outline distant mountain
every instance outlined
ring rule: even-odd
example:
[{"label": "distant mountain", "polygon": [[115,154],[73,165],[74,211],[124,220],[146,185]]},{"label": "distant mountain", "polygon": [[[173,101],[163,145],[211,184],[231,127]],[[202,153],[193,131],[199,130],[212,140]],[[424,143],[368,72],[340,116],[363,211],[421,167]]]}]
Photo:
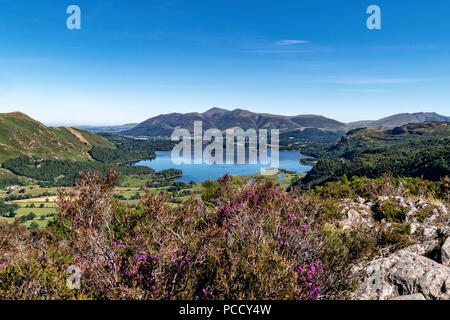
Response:
[{"label": "distant mountain", "polygon": [[[287,116],[263,113],[256,113],[241,109],[236,109],[231,111],[220,108],[213,108],[203,113],[189,113],[185,114],[177,113],[163,114],[149,119],[137,125],[132,124],[133,128],[126,128],[119,133],[127,136],[142,137],[169,137],[176,128],[183,128],[192,131],[193,127],[194,121],[202,121],[204,130],[212,128],[216,128],[223,131],[230,128],[239,127],[245,130],[250,128],[259,129],[279,129],[281,133],[285,133],[292,132],[292,134],[284,134],[288,137],[307,136],[313,131],[310,130],[303,133],[302,130],[307,129],[318,129],[323,137],[333,137],[337,134],[341,136],[350,130],[363,127],[381,129],[390,129],[411,123],[417,123],[429,121],[433,121],[450,122],[450,117],[443,116],[436,113],[428,113],[398,114],[378,120],[367,120],[352,122],[347,124],[318,115],[309,115]],[[121,127],[113,127],[116,134]],[[102,127],[103,132],[113,132],[113,131],[104,131],[106,127]],[[86,127],[83,127],[88,130],[93,130]],[[328,134],[331,130],[334,134]],[[323,130],[329,131],[324,133]]]},{"label": "distant mountain", "polygon": [[238,109],[231,111],[219,108],[214,108],[203,113],[191,113],[185,114],[177,113],[165,114],[154,117],[143,122],[132,129],[121,132],[121,134],[129,136],[151,136],[149,137],[162,136],[167,137],[171,135],[173,131],[178,128],[193,130],[194,121],[202,121],[204,130],[212,128],[216,128],[220,130],[225,130],[230,128],[239,127],[245,130],[250,128],[259,129],[280,129],[281,133],[302,128],[315,128],[346,132],[346,125],[338,121],[326,118],[322,116],[312,115],[285,116],[262,113],[254,113],[246,110]]},{"label": "distant mountain", "polygon": [[39,157],[57,159],[65,159],[86,160],[90,159],[88,152],[92,147],[99,147],[114,148],[114,144],[102,137],[86,131],[70,127],[48,127],[20,112],[7,113],[0,114],[0,163],[10,159],[25,156]]},{"label": "distant mountain", "polygon": [[373,120],[360,120],[362,121],[357,121],[348,123],[347,125],[349,128],[350,129],[354,129],[366,127],[370,127],[372,123],[376,122]]},{"label": "distant mountain", "polygon": [[429,121],[433,121],[450,122],[450,117],[440,115],[436,113],[431,112],[429,113],[406,113],[398,114],[381,119],[370,123],[365,126],[370,128],[383,129],[393,129],[391,128],[402,126],[406,124],[413,123],[417,123]]},{"label": "distant mountain", "polygon": [[78,128],[94,133],[117,133],[128,130],[132,129],[138,125],[138,123],[129,123],[131,124],[127,124],[115,126],[78,126]]}]

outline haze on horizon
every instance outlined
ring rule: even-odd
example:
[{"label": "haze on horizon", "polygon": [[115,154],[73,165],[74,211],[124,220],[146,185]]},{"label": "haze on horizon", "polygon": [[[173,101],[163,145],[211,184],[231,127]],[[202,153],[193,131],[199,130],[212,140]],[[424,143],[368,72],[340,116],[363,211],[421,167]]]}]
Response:
[{"label": "haze on horizon", "polygon": [[[255,112],[286,115],[318,114],[344,122],[379,119],[396,113],[435,112],[448,116],[450,96],[450,23],[448,19],[450,4],[447,0],[405,3],[384,0],[324,1],[262,0],[237,1],[177,0],[148,1],[136,0],[131,5],[118,0],[98,1],[77,0],[73,2],[44,0],[38,2],[29,0],[15,1],[0,0],[0,113],[20,111],[48,125],[116,125],[141,121],[160,114],[175,112],[203,112],[213,107],[231,109],[240,108]],[[366,29],[366,8],[372,4],[380,5],[382,12],[382,30]],[[79,5],[82,11],[82,30],[66,29],[66,8],[71,4]]]}]

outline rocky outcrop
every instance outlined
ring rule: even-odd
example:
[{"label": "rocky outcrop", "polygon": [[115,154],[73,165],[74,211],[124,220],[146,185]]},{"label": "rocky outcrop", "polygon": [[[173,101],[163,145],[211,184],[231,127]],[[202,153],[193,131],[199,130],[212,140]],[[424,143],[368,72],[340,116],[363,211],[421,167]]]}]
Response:
[{"label": "rocky outcrop", "polygon": [[371,262],[365,267],[366,276],[364,282],[354,294],[356,299],[369,300],[384,300],[407,295],[422,294],[427,300],[450,299],[450,268],[421,255],[405,250],[401,250],[388,257],[378,259]]},{"label": "rocky outcrop", "polygon": [[441,260],[443,265],[450,267],[450,236],[445,242],[441,248]]},{"label": "rocky outcrop", "polygon": [[426,300],[423,294],[419,293],[418,294],[414,294],[402,296],[396,297],[389,300]]},{"label": "rocky outcrop", "polygon": [[339,221],[341,226],[344,230],[362,226],[372,228],[374,227],[374,221],[370,213],[369,214],[366,210],[362,210],[356,211],[358,210],[345,208],[342,210],[342,214],[346,214],[347,218],[345,220]]},{"label": "rocky outcrop", "polygon": [[[365,300],[450,300],[450,223],[447,206],[441,204],[429,203],[423,200],[415,201],[406,200],[401,196],[393,197],[379,197],[372,202],[361,198],[353,199],[344,199],[345,205],[341,212],[343,219],[339,223],[343,229],[357,229],[362,226],[367,227],[375,232],[386,230],[398,223],[409,225],[409,239],[413,244],[401,250],[388,248],[379,252],[378,258],[355,267],[353,271],[361,277],[361,285],[352,295],[352,299]],[[397,217],[392,215],[399,211]],[[391,211],[383,212],[384,208]],[[393,218],[401,220],[397,222]]]}]

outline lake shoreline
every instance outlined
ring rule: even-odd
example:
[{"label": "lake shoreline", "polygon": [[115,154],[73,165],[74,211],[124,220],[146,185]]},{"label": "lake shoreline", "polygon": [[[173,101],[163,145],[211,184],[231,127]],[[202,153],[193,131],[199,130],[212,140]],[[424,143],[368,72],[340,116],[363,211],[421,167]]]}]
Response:
[{"label": "lake shoreline", "polygon": [[[141,160],[133,165],[144,166],[154,169],[157,172],[169,169],[177,169],[183,171],[183,176],[175,179],[175,181],[186,182],[200,182],[211,179],[215,180],[226,174],[241,176],[260,174],[262,168],[267,168],[270,166],[261,165],[258,158],[258,164],[214,164],[210,165],[205,163],[199,164],[174,164],[171,159],[171,151],[155,151],[156,157],[152,159]],[[305,173],[312,169],[312,166],[300,164],[300,159],[309,157],[302,154],[298,151],[284,151],[279,151],[279,173],[283,173],[283,170],[290,171],[297,173]]]}]

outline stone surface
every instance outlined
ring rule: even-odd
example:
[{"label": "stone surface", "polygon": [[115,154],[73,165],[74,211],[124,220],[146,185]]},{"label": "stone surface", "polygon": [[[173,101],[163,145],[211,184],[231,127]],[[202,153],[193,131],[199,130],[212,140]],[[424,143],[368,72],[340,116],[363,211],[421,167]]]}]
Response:
[{"label": "stone surface", "polygon": [[434,300],[439,299],[446,300],[450,299],[450,267],[445,266],[421,255],[405,250],[401,250],[387,257],[374,260],[365,267],[366,276],[362,284],[355,295],[356,299],[370,300],[374,299],[385,300],[400,296],[421,293],[428,300]]},{"label": "stone surface", "polygon": [[410,224],[410,234],[412,234],[416,233],[416,232],[420,225],[419,223],[414,222]]},{"label": "stone surface", "polygon": [[[380,249],[375,260],[368,262],[359,261],[352,269],[352,273],[361,275],[362,285],[351,295],[353,299],[374,300],[384,300],[388,299],[403,300],[428,300],[441,299],[450,300],[450,221],[448,215],[448,204],[428,203],[423,199],[415,201],[398,196],[379,196],[376,201],[392,201],[405,208],[406,220],[410,227],[409,239],[415,244],[396,252],[392,252],[392,245]],[[339,222],[342,228],[357,230],[362,227],[369,227],[369,232],[380,232],[398,224],[385,221],[381,223],[375,221],[371,202],[362,198],[347,199],[341,213],[345,220]],[[440,249],[436,250],[443,239],[447,239]],[[422,213],[423,208],[429,208]],[[422,216],[426,213],[426,219]]]},{"label": "stone surface", "polygon": [[441,260],[443,265],[450,267],[450,236],[444,243],[441,248]]},{"label": "stone surface", "polygon": [[422,293],[418,293],[416,294],[407,295],[396,297],[389,300],[426,300]]},{"label": "stone surface", "polygon": [[340,225],[344,230],[348,229],[357,228],[361,226],[365,226],[371,228],[374,226],[373,219],[370,214],[363,210],[360,212],[354,209],[349,209],[351,210],[348,210],[346,215],[347,219],[340,221]]},{"label": "stone surface", "polygon": [[406,221],[409,222],[414,221],[414,218],[412,218],[417,211],[418,210],[414,207],[413,208],[412,206],[406,214]]},{"label": "stone surface", "polygon": [[437,230],[439,229],[435,226],[424,226],[423,236],[426,238],[436,238],[438,235]]},{"label": "stone surface", "polygon": [[419,243],[410,246],[405,249],[404,250],[415,254],[424,256],[428,253],[432,251],[439,244],[439,240],[430,240]]}]

